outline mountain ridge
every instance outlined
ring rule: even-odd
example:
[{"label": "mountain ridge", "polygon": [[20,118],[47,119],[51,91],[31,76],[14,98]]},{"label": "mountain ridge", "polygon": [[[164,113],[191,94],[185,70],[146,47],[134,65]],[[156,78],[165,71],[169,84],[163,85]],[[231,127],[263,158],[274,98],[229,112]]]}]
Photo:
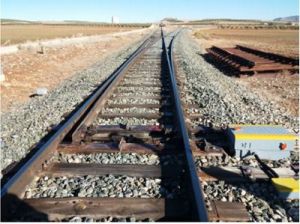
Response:
[{"label": "mountain ridge", "polygon": [[273,21],[288,22],[298,22],[299,24],[299,16],[297,15],[294,16],[282,17],[275,18]]}]

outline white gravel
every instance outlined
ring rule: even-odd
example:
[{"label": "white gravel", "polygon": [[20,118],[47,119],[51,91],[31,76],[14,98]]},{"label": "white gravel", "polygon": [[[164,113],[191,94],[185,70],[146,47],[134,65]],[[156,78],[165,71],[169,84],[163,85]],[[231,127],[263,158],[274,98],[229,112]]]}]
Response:
[{"label": "white gravel", "polygon": [[87,96],[109,75],[125,61],[141,43],[141,41],[134,43],[131,47],[121,49],[118,53],[114,53],[85,70],[81,71],[70,79],[65,81],[55,89],[51,91],[45,96],[38,97],[34,98],[28,103],[14,111],[3,114],[1,114],[1,170],[5,168],[14,161],[18,161],[24,157],[36,143],[48,133],[48,129],[58,124],[64,119],[64,115],[71,112]]},{"label": "white gravel", "polygon": [[151,91],[159,91],[162,89],[159,87],[136,87],[138,86],[134,87],[124,87],[120,86],[118,87],[117,88],[117,89],[119,92],[127,90],[125,91],[135,93],[137,92],[146,91],[148,92]]},{"label": "white gravel", "polygon": [[[220,126],[224,124],[271,124],[275,125],[279,124],[297,132],[299,124],[299,118],[292,116],[280,106],[268,101],[265,97],[254,94],[251,90],[238,84],[234,78],[228,77],[205,61],[201,55],[206,52],[194,41],[190,37],[186,29],[175,39],[175,49],[177,61],[179,64],[178,71],[181,76],[185,77],[183,89],[184,98],[182,99],[187,103],[191,103],[199,106],[199,110],[195,111],[189,110],[190,113],[202,114],[202,117],[197,121],[192,122],[193,125],[204,125],[211,122],[214,126]],[[299,221],[299,200],[289,202],[284,200],[279,199],[274,187],[268,182],[240,184],[234,185],[223,182],[225,181],[209,182],[202,181],[205,198],[211,200],[232,201],[236,201],[244,203],[248,211],[252,221],[275,222]],[[203,157],[195,157],[195,162],[197,167],[220,166],[233,166],[248,165],[258,167],[257,163],[253,158],[242,161],[238,158],[231,158],[226,156],[220,157]],[[277,161],[264,161],[271,167],[289,167],[292,161],[299,160],[298,156],[293,155],[291,158]]]},{"label": "white gravel", "polygon": [[151,119],[133,118],[119,117],[111,119],[103,119],[98,117],[94,123],[92,124],[95,125],[117,125],[121,124],[125,125],[154,125],[159,124],[157,120],[155,119]]},{"label": "white gravel", "polygon": [[41,178],[36,182],[30,185],[25,192],[25,198],[34,198],[49,197],[53,198],[70,197],[116,197],[120,198],[126,197],[155,198],[159,198],[166,195],[164,194],[170,194],[171,187],[166,188],[161,185],[161,179],[155,178],[140,178],[124,176],[105,175],[105,176],[89,176],[67,178],[65,177],[57,177],[51,178],[46,176]]},{"label": "white gravel", "polygon": [[[122,116],[109,119],[104,119],[100,116],[104,114],[118,113],[122,114],[127,113],[149,114],[160,115],[159,108],[138,108],[134,107],[126,108],[109,108],[109,104],[125,104],[129,105],[134,104],[160,104],[160,100],[144,98],[146,96],[158,96],[161,95],[156,93],[150,92],[154,89],[159,91],[162,88],[144,87],[144,85],[149,85],[162,84],[160,77],[165,74],[161,74],[165,71],[161,71],[161,62],[159,59],[162,51],[161,46],[161,41],[159,41],[153,45],[153,46],[146,50],[145,54],[142,59],[132,66],[129,71],[121,82],[119,87],[117,87],[117,94],[113,92],[112,97],[107,102],[108,107],[103,109],[99,114],[98,118],[94,121],[93,125],[121,124],[136,125],[153,125],[158,123],[158,120],[152,119],[128,117],[130,118],[122,117]],[[140,76],[142,75],[146,78],[133,78],[136,76]],[[149,57],[155,57],[155,59],[149,59]],[[134,87],[131,85],[137,85]],[[113,98],[117,96],[119,98]],[[155,78],[153,78],[155,74]]]},{"label": "white gravel", "polygon": [[74,163],[88,163],[109,164],[138,164],[157,165],[160,163],[159,158],[157,155],[147,155],[145,154],[143,155],[135,153],[107,153],[87,154],[89,155],[81,154],[63,154],[59,153],[54,159],[53,162]]},{"label": "white gravel", "polygon": [[160,101],[159,100],[143,98],[132,99],[120,98],[121,99],[108,100],[108,104],[160,104]]},{"label": "white gravel", "polygon": [[[274,187],[267,182],[251,183],[241,184],[243,183],[233,184],[225,183],[224,181],[210,182],[202,181],[202,185],[204,190],[204,198],[211,200],[219,200],[225,202],[242,202],[245,206],[250,215],[251,221],[258,222],[294,222],[299,221],[299,200],[293,200],[288,202],[283,200],[279,199],[276,191]],[[211,209],[210,204],[207,199],[207,205],[209,210]]]},{"label": "white gravel", "polygon": [[149,114],[150,113],[155,114],[159,114],[159,108],[153,108],[155,109],[147,108],[140,108],[132,107],[130,108],[106,108],[102,110],[102,114],[118,113],[122,114],[127,113],[145,113]]},{"label": "white gravel", "polygon": [[203,125],[208,118],[214,125],[218,126],[223,123],[252,124],[279,124],[291,129],[298,129],[299,125],[299,118],[291,116],[285,109],[271,102],[267,101],[265,97],[254,94],[251,90],[238,84],[234,78],[226,76],[204,60],[202,56],[205,52],[196,42],[189,37],[188,31],[184,30],[178,36],[175,41],[175,51],[177,55],[177,60],[179,67],[179,73],[184,75],[186,79],[184,89],[186,96],[184,100],[198,104],[200,108],[200,112],[204,116],[197,122]]}]

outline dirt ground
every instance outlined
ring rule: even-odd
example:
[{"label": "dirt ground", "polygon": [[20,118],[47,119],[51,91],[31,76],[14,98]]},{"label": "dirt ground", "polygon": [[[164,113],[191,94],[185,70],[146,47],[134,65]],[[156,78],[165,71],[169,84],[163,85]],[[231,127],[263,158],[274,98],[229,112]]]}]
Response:
[{"label": "dirt ground", "polygon": [[109,41],[71,45],[60,47],[46,49],[46,53],[40,54],[35,51],[20,51],[17,53],[5,55],[1,55],[1,61],[3,72],[5,75],[5,81],[0,83],[1,105],[1,113],[6,112],[21,104],[31,100],[30,95],[34,94],[36,89],[40,87],[45,87],[49,90],[53,89],[64,80],[65,80],[82,70],[90,66],[111,53],[119,50],[123,47],[128,46],[142,37],[141,35],[131,34],[127,36],[115,37]]},{"label": "dirt ground", "polygon": [[[299,37],[298,30],[233,30],[211,29],[209,30],[196,30],[193,32],[193,36],[199,43],[203,47],[207,48],[213,45],[216,45],[222,47],[231,47],[237,44],[242,44],[254,47],[260,49],[274,52],[288,56],[299,57]],[[258,95],[264,97],[270,101],[274,102],[278,105],[285,108],[292,116],[299,116],[299,74],[292,75],[284,74],[286,75],[266,76],[258,76],[246,77],[238,79],[237,80],[240,84],[248,87]]]},{"label": "dirt ground", "polygon": [[44,24],[28,25],[21,25],[15,24],[11,25],[5,24],[6,25],[1,24],[1,45],[7,45],[21,43],[28,41],[43,40],[57,38],[72,37],[77,36],[97,35],[115,32],[120,32],[133,30],[138,28],[126,27],[117,27],[103,26],[81,25],[49,25]]},{"label": "dirt ground", "polygon": [[248,87],[252,90],[258,95],[264,97],[270,101],[270,102],[274,102],[281,107],[285,108],[292,116],[299,117],[299,75],[279,75],[276,77],[254,77],[256,76],[237,79],[239,83]]},{"label": "dirt ground", "polygon": [[208,48],[214,45],[222,47],[232,47],[237,44],[245,45],[267,51],[269,51],[293,57],[298,57],[299,41],[299,30],[284,30],[270,29],[266,30],[260,29],[254,30],[244,29],[210,29],[208,30],[194,30],[194,37],[199,40],[201,40],[202,47]]}]

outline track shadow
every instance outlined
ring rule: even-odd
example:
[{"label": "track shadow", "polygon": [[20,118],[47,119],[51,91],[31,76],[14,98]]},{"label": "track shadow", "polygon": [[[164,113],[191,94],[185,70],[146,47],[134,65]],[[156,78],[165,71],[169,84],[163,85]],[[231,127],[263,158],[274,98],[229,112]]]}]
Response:
[{"label": "track shadow", "polygon": [[207,53],[203,54],[202,54],[198,52],[197,54],[203,58],[206,62],[210,64],[215,68],[221,72],[225,75],[231,77],[240,77],[239,72],[236,70],[232,69],[232,67],[227,65],[224,63],[220,62],[220,61],[215,59],[214,57]]},{"label": "track shadow", "polygon": [[[165,205],[165,217],[157,221],[193,221],[197,220],[194,205],[194,201],[191,192],[193,192],[189,177],[187,173],[188,168],[186,163],[186,159],[184,153],[184,147],[183,140],[180,136],[179,131],[179,126],[176,114],[175,101],[172,94],[172,89],[167,59],[163,51],[164,56],[161,59],[162,78],[163,88],[171,90],[169,91],[170,97],[165,103],[169,104],[168,111],[172,111],[172,116],[162,116],[158,121],[166,127],[170,127],[170,137],[165,139],[165,144],[166,146],[170,145],[175,146],[172,151],[167,149],[169,153],[174,155],[173,159],[172,157],[166,162],[171,164],[165,165],[166,161],[160,157],[160,161],[162,172],[162,181],[161,185],[170,192],[175,192],[176,198],[169,198],[169,195],[164,192],[164,197],[166,198]],[[172,179],[167,177],[172,173]],[[163,84],[167,82],[167,86]],[[165,93],[161,92],[162,96]],[[168,155],[166,153],[162,155]],[[162,48],[164,49],[163,43]]]},{"label": "track shadow", "polygon": [[[95,90],[91,92],[89,96],[86,97],[83,101],[84,102],[79,103],[73,111],[69,113],[62,116],[62,121],[54,126],[48,128],[48,134],[47,134],[37,143],[32,146],[29,151],[24,158],[17,162],[13,162],[4,169],[1,171],[2,175],[1,183],[1,187],[25,164],[39,149],[42,145],[54,135],[57,130],[67,122],[69,118],[75,114],[81,107],[84,103],[88,101],[93,95],[95,93],[99,90],[110,77],[114,74],[126,63],[127,59],[131,57],[134,53],[133,53],[129,56],[128,56],[124,62],[114,70],[112,74],[102,81],[100,85],[95,85]],[[65,141],[70,141],[71,135],[70,133],[72,133],[73,129],[70,129],[72,130],[66,136],[64,140]],[[98,64],[98,63],[93,64],[91,67]],[[81,119],[77,122],[78,124],[81,120]]]},{"label": "track shadow", "polygon": [[[281,211],[286,217],[288,206],[287,202],[290,201],[287,194],[283,195],[279,195],[275,187],[271,182],[271,179],[265,180],[251,180],[246,177],[244,179],[239,175],[233,172],[227,171],[229,170],[224,170],[219,167],[214,167],[214,170],[209,172],[210,168],[203,168],[201,169],[210,176],[215,178],[219,181],[206,181],[209,183],[213,183],[213,185],[217,185],[217,184],[222,182],[237,189],[242,189],[256,198],[260,199],[264,201],[269,205],[271,209]],[[261,202],[257,200],[254,207],[258,207],[265,206]],[[255,221],[256,219],[256,215],[251,213],[250,214]],[[248,202],[246,202],[246,209],[250,209]],[[287,191],[292,189],[285,187]],[[299,221],[299,216],[297,220],[292,221]],[[226,194],[223,195],[227,198]],[[235,200],[237,200],[235,196]]]},{"label": "track shadow", "polygon": [[[232,186],[238,189],[243,189],[257,198],[263,200],[273,209],[285,209],[287,205],[286,201],[288,201],[288,194],[283,195],[278,193],[275,187],[271,182],[271,178],[278,178],[278,174],[272,169],[266,165],[264,161],[260,160],[260,158],[254,155],[259,164],[260,169],[270,178],[266,180],[260,179],[254,180],[247,178],[247,173],[244,177],[234,172],[216,167],[200,167],[207,175],[212,177],[220,182],[221,181]],[[205,139],[206,142],[210,142],[213,145],[217,145],[224,149],[228,155],[232,155],[232,151],[229,151],[225,144],[228,140],[222,129],[215,131],[209,127],[205,126],[199,126],[199,131],[195,135],[198,137]],[[298,170],[294,167],[295,176],[296,178]],[[292,190],[285,187],[286,191]],[[241,169],[242,173],[244,172],[243,169]],[[238,166],[239,168],[242,164]],[[208,183],[211,181],[207,181]],[[227,197],[226,195],[223,196]]]},{"label": "track shadow", "polygon": [[[227,170],[222,169],[219,167],[214,167],[214,169],[212,169],[208,167],[203,167],[202,170],[207,174],[212,177],[216,178],[219,181],[224,181],[224,182],[233,186],[236,186],[245,190],[257,197],[267,201],[273,200],[271,193],[278,195],[277,191],[273,184],[271,183],[271,179],[267,180],[251,180],[246,177],[244,179],[239,175],[233,172],[231,172]],[[261,194],[257,189],[251,190],[250,186],[255,184],[258,183],[264,183],[269,185],[269,189],[268,190],[270,194]],[[282,186],[283,187],[288,191],[289,190],[293,190],[289,188]],[[286,197],[281,199],[283,200],[287,200],[288,198]]]},{"label": "track shadow", "polygon": [[1,221],[6,222],[42,222],[49,221],[48,216],[49,215],[40,212],[23,201],[19,199],[19,198],[12,194],[8,194],[3,198],[1,200]]}]

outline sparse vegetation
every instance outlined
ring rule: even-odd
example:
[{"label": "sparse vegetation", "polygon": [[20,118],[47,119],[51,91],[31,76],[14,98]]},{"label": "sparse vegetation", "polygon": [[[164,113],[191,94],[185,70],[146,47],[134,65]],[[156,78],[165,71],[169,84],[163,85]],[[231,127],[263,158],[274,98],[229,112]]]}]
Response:
[{"label": "sparse vegetation", "polygon": [[262,21],[260,20],[255,20],[239,19],[231,19],[226,18],[222,19],[210,19],[194,20],[189,22],[197,22],[201,23],[201,22],[203,23],[207,22],[214,23],[233,23],[231,22],[238,23],[262,23]]},{"label": "sparse vegetation", "polygon": [[168,18],[164,18],[163,20],[169,22],[181,22],[183,21],[176,18],[166,17]]},{"label": "sparse vegetation", "polygon": [[128,31],[140,28],[144,28],[150,26],[150,24],[140,24],[136,23],[126,24],[81,24],[75,23],[71,24],[60,24],[1,24],[1,45],[7,45],[21,43],[28,41],[32,41],[44,39],[48,39],[64,37],[80,36],[102,34],[115,32]]},{"label": "sparse vegetation", "polygon": [[236,44],[244,44],[264,50],[286,55],[287,56],[298,57],[299,41],[299,37],[298,30],[272,29],[253,29],[245,28],[241,29],[235,28],[237,29],[221,29],[199,30],[194,33],[195,38],[201,39],[201,43],[206,47],[210,47],[211,45],[215,45],[223,47],[230,47]]},{"label": "sparse vegetation", "polygon": [[10,19],[1,19],[1,25],[4,24],[33,24],[38,22],[36,22],[26,20]]},{"label": "sparse vegetation", "polygon": [[[179,23],[185,25],[215,25],[222,29],[291,29],[295,30],[299,29],[299,24],[294,22],[284,21],[268,21],[256,20],[236,19],[204,19],[200,20],[192,20],[184,22]],[[181,21],[170,21],[175,23]]]},{"label": "sparse vegetation", "polygon": [[221,29],[273,29],[290,30],[298,30],[299,28],[299,26],[297,25],[293,25],[290,23],[285,24],[281,24],[269,22],[270,23],[267,23],[262,25],[256,24],[258,25],[248,24],[234,24],[236,25],[226,24],[218,25],[218,28]]}]

